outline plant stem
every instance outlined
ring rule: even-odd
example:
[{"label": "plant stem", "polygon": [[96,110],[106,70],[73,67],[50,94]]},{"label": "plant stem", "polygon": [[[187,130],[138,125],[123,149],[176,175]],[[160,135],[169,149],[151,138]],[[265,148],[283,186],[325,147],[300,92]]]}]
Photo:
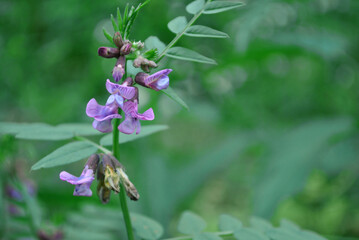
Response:
[{"label": "plant stem", "polygon": [[106,154],[112,154],[112,152],[106,148],[84,137],[80,136],[75,136],[74,139],[76,140],[83,141],[87,142],[96,147],[100,150]]},{"label": "plant stem", "polygon": [[213,0],[208,0],[204,6],[199,12],[195,14],[191,20],[190,20],[182,31],[178,33],[175,37],[165,48],[159,55],[155,61],[157,63],[164,57],[166,53],[173,45],[177,43],[177,42],[183,35],[190,26],[201,16],[204,11],[207,4]]},{"label": "plant stem", "polygon": [[[120,203],[125,223],[128,240],[134,240],[134,236],[130,217],[129,210],[128,209],[125,188],[121,182],[120,185],[120,194],[119,192]],[[118,161],[120,161],[120,151],[119,146],[120,148],[119,139],[119,132],[118,127],[120,123],[120,119],[115,119],[114,121],[113,136],[113,154]]]}]

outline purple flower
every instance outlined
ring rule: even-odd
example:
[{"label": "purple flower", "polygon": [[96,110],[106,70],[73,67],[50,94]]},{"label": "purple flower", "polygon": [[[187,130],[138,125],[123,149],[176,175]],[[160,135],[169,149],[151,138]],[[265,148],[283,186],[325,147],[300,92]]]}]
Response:
[{"label": "purple flower", "polygon": [[122,77],[125,73],[125,69],[119,64],[117,65],[113,68],[113,70],[112,75],[115,81],[118,82],[119,82]]},{"label": "purple flower", "polygon": [[125,83],[121,85],[113,83],[108,79],[107,78],[106,87],[107,91],[111,94],[107,101],[106,105],[110,105],[114,103],[116,103],[118,107],[121,107],[122,109],[123,105],[124,99],[132,99],[134,96],[136,92],[136,91],[135,87],[127,86],[127,82],[123,82]]},{"label": "purple flower", "polygon": [[90,188],[91,185],[96,171],[99,160],[99,156],[96,154],[92,154],[89,158],[82,173],[81,173],[80,177],[73,176],[73,175],[63,170],[60,174],[60,178],[61,180],[69,182],[71,184],[76,185],[73,195],[76,196],[92,196],[92,192]]},{"label": "purple flower", "polygon": [[150,75],[143,73],[138,73],[136,76],[135,81],[139,84],[146,87],[159,91],[168,88],[169,84],[169,79],[168,74],[172,72],[172,69],[165,69],[160,71],[159,71],[151,75]]},{"label": "purple flower", "polygon": [[137,100],[133,101],[129,101],[125,102],[123,106],[123,110],[125,113],[125,119],[119,126],[119,130],[123,133],[128,134],[132,134],[136,129],[136,134],[139,134],[141,126],[139,120],[153,120],[154,116],[153,109],[151,108],[147,110],[142,114],[138,114],[138,107]]},{"label": "purple flower", "polygon": [[95,99],[93,97],[88,103],[86,109],[86,113],[89,117],[93,117],[94,118],[93,125],[94,128],[101,132],[111,132],[113,128],[111,122],[112,118],[122,118],[120,114],[118,114],[118,106],[115,104],[109,104],[105,106],[99,105]]}]

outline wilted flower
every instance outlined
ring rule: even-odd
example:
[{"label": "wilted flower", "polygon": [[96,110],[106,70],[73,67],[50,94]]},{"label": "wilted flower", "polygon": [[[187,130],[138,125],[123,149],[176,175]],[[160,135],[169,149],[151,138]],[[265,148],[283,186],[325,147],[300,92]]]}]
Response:
[{"label": "wilted flower", "polygon": [[142,70],[146,72],[149,72],[150,70],[150,68],[156,68],[157,66],[157,64],[153,61],[151,61],[147,59],[142,56],[139,56],[134,60],[133,65],[133,66],[137,68],[141,67]]},{"label": "wilted flower", "polygon": [[60,179],[64,181],[66,181],[74,185],[76,185],[73,195],[76,196],[92,196],[92,192],[90,188],[91,185],[95,175],[99,161],[99,156],[96,154],[92,154],[89,158],[87,162],[83,171],[79,177],[74,176],[63,170],[60,174]]},{"label": "wilted flower", "polygon": [[93,117],[94,119],[93,123],[93,127],[101,132],[111,132],[113,128],[111,122],[112,118],[122,118],[122,117],[118,112],[118,106],[115,104],[110,104],[105,106],[99,105],[95,99],[93,97],[88,103],[86,109],[86,113],[89,117]]},{"label": "wilted flower", "polygon": [[125,119],[119,126],[119,130],[123,133],[127,134],[131,134],[136,131],[136,134],[139,134],[141,127],[139,119],[140,120],[153,120],[155,116],[154,117],[153,109],[151,108],[147,110],[142,114],[138,114],[138,108],[137,99],[133,100],[135,101],[129,101],[125,102],[123,106],[123,110],[125,114]]},{"label": "wilted flower", "polygon": [[157,91],[159,91],[168,88],[169,84],[169,79],[168,74],[172,72],[172,69],[165,69],[160,71],[159,71],[151,75],[141,72],[137,74],[135,78],[135,82],[142,86],[153,89]]}]

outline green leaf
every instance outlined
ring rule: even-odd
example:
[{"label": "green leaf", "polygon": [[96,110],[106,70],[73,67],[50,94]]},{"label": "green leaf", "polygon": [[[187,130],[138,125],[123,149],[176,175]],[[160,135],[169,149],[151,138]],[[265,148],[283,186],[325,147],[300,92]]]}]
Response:
[{"label": "green leaf", "polygon": [[74,136],[73,132],[72,132],[68,130],[62,129],[44,124],[40,124],[36,125],[29,125],[32,127],[27,127],[22,129],[19,133],[18,133],[14,136],[19,139],[38,140],[63,140],[72,138]]},{"label": "green leaf", "polygon": [[119,9],[118,7],[117,10],[117,22],[119,30],[122,34],[123,31],[123,22],[120,10]]},{"label": "green leaf", "polygon": [[179,223],[177,228],[179,232],[186,234],[197,234],[202,232],[206,226],[206,222],[199,216],[189,211],[184,211],[186,212],[182,213]]},{"label": "green leaf", "polygon": [[164,231],[162,226],[157,222],[154,220],[142,215],[134,213],[131,213],[131,219],[133,227],[135,231],[139,238],[153,240],[158,239],[162,236]]},{"label": "green leaf", "polygon": [[310,240],[301,235],[300,231],[292,231],[288,229],[278,228],[274,228],[266,232],[266,235],[272,239],[275,240]]},{"label": "green leaf", "polygon": [[24,130],[35,127],[48,126],[50,126],[44,123],[23,123],[5,122],[0,122],[0,134],[11,134],[13,135],[18,133]]},{"label": "green leaf", "polygon": [[63,165],[81,160],[88,157],[96,152],[97,148],[89,143],[80,141],[82,142],[75,142],[69,143],[57,149],[48,155],[43,158],[31,167],[31,170],[37,170],[41,168],[46,168]]},{"label": "green leaf", "polygon": [[258,217],[251,217],[250,220],[250,224],[253,228],[258,230],[264,232],[273,228],[272,224],[266,220],[263,219]]},{"label": "green leaf", "polygon": [[210,2],[207,4],[203,13],[206,14],[213,14],[222,12],[237,8],[245,5],[243,4],[245,3],[238,1],[212,1],[214,2]]},{"label": "green leaf", "polygon": [[[237,240],[270,240],[267,236],[260,232],[250,228],[242,228],[235,231],[234,235]],[[288,239],[286,240],[290,240],[292,239]]]},{"label": "green leaf", "polygon": [[158,56],[158,50],[156,49],[151,49],[147,51],[143,54],[143,57],[149,60],[155,60]]},{"label": "green leaf", "polygon": [[304,239],[309,240],[327,240],[327,239],[314,232],[306,230],[304,230],[300,232],[300,235],[304,237]]},{"label": "green leaf", "polygon": [[152,36],[148,37],[145,41],[145,45],[146,49],[150,50],[151,49],[156,49],[160,52],[161,52],[165,49],[166,45],[161,41],[160,41],[158,37],[154,36]]},{"label": "green leaf", "polygon": [[228,38],[229,36],[225,33],[211,28],[206,26],[196,25],[189,27],[185,32],[184,34],[188,36],[195,37],[200,37],[217,38]]},{"label": "green leaf", "polygon": [[113,15],[111,13],[111,20],[114,31],[117,32],[119,31],[119,28],[117,24]]},{"label": "green leaf", "polygon": [[284,219],[283,218],[280,222],[280,226],[281,228],[285,228],[296,231],[301,229],[300,228],[300,227],[294,223],[288,220]]},{"label": "green leaf", "polygon": [[[168,126],[164,125],[148,125],[150,126],[145,126],[141,128],[141,132],[138,134],[130,134],[132,135],[122,134],[120,132],[120,137],[119,142],[120,144],[125,143],[131,141],[137,140],[137,139],[145,137],[158,132],[161,131],[168,129]],[[100,144],[104,146],[108,146],[113,144],[112,139],[112,134],[109,134],[100,139]]]},{"label": "green leaf", "polygon": [[57,125],[56,128],[61,129],[65,131],[69,131],[78,136],[87,136],[104,134],[93,128],[94,127],[90,124],[82,123],[68,123],[64,124]]},{"label": "green leaf", "polygon": [[103,31],[104,35],[109,42],[113,44],[114,44],[113,39],[113,37],[107,32],[105,28],[103,28]]},{"label": "green leaf", "polygon": [[182,16],[179,16],[172,20],[168,23],[168,27],[170,31],[176,34],[182,32],[185,28],[188,22],[187,21],[186,17]]},{"label": "green leaf", "polygon": [[186,6],[186,11],[191,14],[195,14],[202,10],[205,4],[205,0],[196,0],[192,2]]},{"label": "green leaf", "polygon": [[221,240],[222,238],[217,235],[213,233],[205,232],[207,233],[202,233],[194,235],[193,240]]},{"label": "green leaf", "polygon": [[165,94],[170,98],[179,104],[187,110],[189,110],[189,108],[187,104],[183,101],[171,87],[169,87],[166,89],[161,91]]},{"label": "green leaf", "polygon": [[187,49],[182,47],[173,47],[167,51],[166,56],[177,59],[191,61],[203,63],[212,64],[217,64],[214,60],[204,56],[192,50]]},{"label": "green leaf", "polygon": [[224,214],[220,216],[219,221],[219,229],[222,231],[234,231],[242,227],[242,223],[237,219],[229,215]]}]

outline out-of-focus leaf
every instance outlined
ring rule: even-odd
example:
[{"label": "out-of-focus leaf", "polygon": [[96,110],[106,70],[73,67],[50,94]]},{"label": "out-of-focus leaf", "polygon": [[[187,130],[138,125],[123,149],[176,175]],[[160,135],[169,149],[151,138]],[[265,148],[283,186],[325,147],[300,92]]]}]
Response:
[{"label": "out-of-focus leaf", "polygon": [[280,227],[283,228],[285,228],[296,231],[301,229],[300,228],[300,227],[292,222],[288,220],[284,219],[282,219],[280,223]]},{"label": "out-of-focus leaf", "polygon": [[205,4],[205,0],[196,0],[192,2],[186,6],[186,11],[191,14],[195,14],[202,10]]},{"label": "out-of-focus leaf", "polygon": [[131,213],[131,219],[133,227],[134,228],[137,235],[142,239],[146,239],[153,240],[158,239],[162,236],[164,231],[162,226],[157,222],[154,220],[142,215],[134,213]]},{"label": "out-of-focus leaf", "polygon": [[75,135],[71,131],[47,125],[31,125],[31,127],[24,128],[18,133],[17,133],[15,137],[20,139],[37,140],[63,140],[72,138]]},{"label": "out-of-focus leaf", "polygon": [[169,87],[166,89],[161,91],[165,94],[170,98],[179,104],[187,110],[189,110],[189,108],[187,104],[183,101],[171,87]]},{"label": "out-of-focus leaf", "polygon": [[[254,229],[244,227],[240,229],[239,229],[234,232],[234,235],[237,240],[270,240],[266,235]],[[287,240],[289,240],[288,238]]]},{"label": "out-of-focus leaf", "polygon": [[306,230],[302,230],[300,234],[302,235],[304,239],[309,240],[327,240],[327,238],[323,237],[316,233],[311,231]]},{"label": "out-of-focus leaf", "polygon": [[21,194],[23,197],[26,204],[27,213],[29,218],[31,218],[31,224],[37,229],[39,229],[41,222],[42,214],[40,206],[39,207],[38,203],[34,197],[29,194],[27,186],[24,184],[22,184],[20,185],[21,189]]},{"label": "out-of-focus leaf", "polygon": [[166,56],[177,59],[181,60],[197,62],[209,64],[217,64],[215,60],[211,59],[200,54],[192,50],[181,47],[173,47],[167,51]]},{"label": "out-of-focus leaf", "polygon": [[222,238],[217,235],[213,233],[207,232],[203,233],[202,233],[194,235],[193,240],[221,240]]},{"label": "out-of-focus leaf", "polygon": [[155,48],[156,49],[160,52],[161,52],[165,49],[166,45],[160,40],[159,39],[159,38],[155,36],[152,36],[148,37],[145,41],[145,45],[146,49],[150,50],[151,49]]},{"label": "out-of-focus leaf", "polygon": [[275,240],[311,240],[309,239],[304,238],[304,236],[301,236],[300,231],[292,231],[288,229],[278,228],[274,228],[272,229],[267,231],[266,234],[268,236],[272,239]]},{"label": "out-of-focus leaf", "polygon": [[213,14],[222,12],[226,11],[240,7],[244,5],[244,3],[239,1],[212,1],[214,2],[210,2],[207,4],[203,13],[206,14]]},{"label": "out-of-focus leaf", "polygon": [[43,127],[50,126],[44,123],[23,123],[5,122],[0,122],[0,134],[16,134],[24,130],[34,128]]},{"label": "out-of-focus leaf", "polygon": [[66,225],[64,228],[64,232],[65,234],[66,240],[84,240],[82,239],[91,240],[100,240],[98,239],[105,240],[112,240],[115,238],[114,237],[111,233],[103,231],[97,231],[93,229],[89,228],[86,228],[86,231],[79,231],[79,229],[75,227]]},{"label": "out-of-focus leaf", "polygon": [[222,214],[219,219],[219,229],[222,231],[234,231],[242,227],[242,223],[238,219],[231,216],[230,215]]},{"label": "out-of-focus leaf", "polygon": [[191,26],[186,30],[184,34],[188,36],[195,37],[199,37],[216,38],[226,38],[230,37],[225,33],[211,28],[206,26],[196,25],[192,25],[194,26]]},{"label": "out-of-focus leaf", "polygon": [[194,235],[192,234],[197,234],[203,231],[206,226],[206,223],[201,217],[194,213],[189,211],[185,211],[181,216],[177,227],[178,231],[185,234],[189,234]]},{"label": "out-of-focus leaf", "polygon": [[253,228],[258,230],[262,232],[264,232],[268,230],[273,228],[272,224],[268,221],[264,219],[258,217],[254,217],[254,216],[250,218],[250,224],[252,227]]},{"label": "out-of-focus leaf", "polygon": [[93,128],[94,127],[90,124],[82,123],[68,123],[64,124],[61,124],[55,127],[57,128],[65,131],[69,131],[78,136],[87,136],[104,134]]},{"label": "out-of-focus leaf", "polygon": [[[164,125],[151,125],[147,126],[141,127],[141,132],[138,134],[130,134],[132,135],[122,134],[120,133],[119,143],[121,144],[124,143],[131,141],[133,141],[140,138],[145,137],[158,132],[161,131],[168,129],[168,126]],[[109,134],[100,139],[100,143],[101,145],[108,146],[113,144],[112,141],[112,134]]]},{"label": "out-of-focus leaf", "polygon": [[80,141],[82,142],[75,142],[69,143],[57,149],[48,155],[43,158],[31,167],[31,170],[36,170],[42,168],[46,168],[63,165],[81,160],[88,157],[96,152],[97,148],[89,143]]},{"label": "out-of-focus leaf", "polygon": [[168,25],[169,30],[172,32],[176,34],[182,32],[185,28],[188,22],[187,21],[186,17],[183,16],[179,16],[169,22]]}]

